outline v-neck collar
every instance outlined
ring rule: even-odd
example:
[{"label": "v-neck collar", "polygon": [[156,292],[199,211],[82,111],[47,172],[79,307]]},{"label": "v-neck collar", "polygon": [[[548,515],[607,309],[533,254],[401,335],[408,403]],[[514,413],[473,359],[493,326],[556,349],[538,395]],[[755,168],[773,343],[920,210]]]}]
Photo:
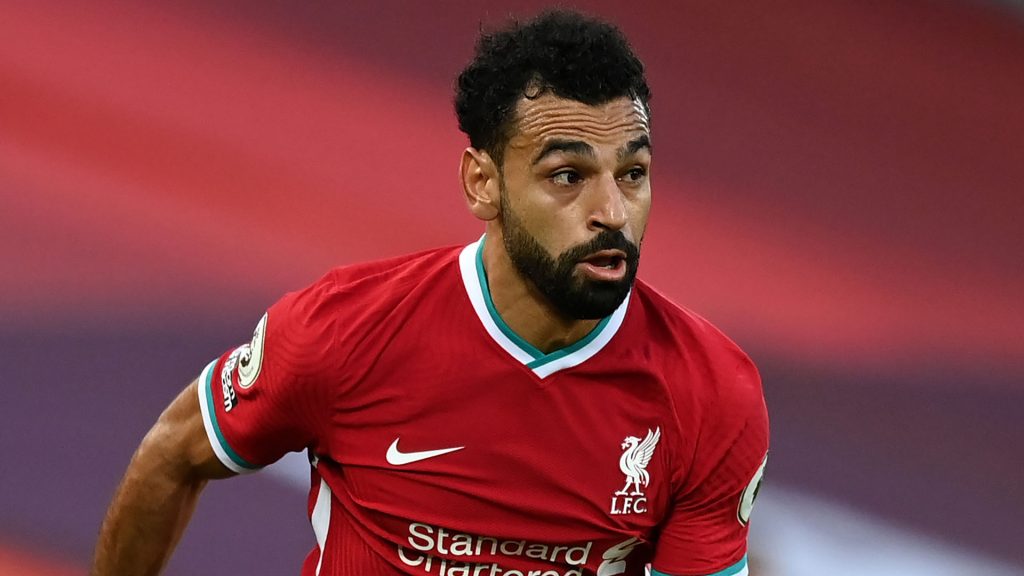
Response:
[{"label": "v-neck collar", "polygon": [[542,379],[556,372],[579,365],[595,355],[608,344],[622,324],[629,302],[629,294],[612,314],[600,320],[596,327],[582,339],[567,347],[545,354],[514,332],[499,315],[492,301],[487,278],[483,265],[482,256],[485,237],[465,247],[460,254],[459,263],[464,286],[477,316],[492,339],[513,358],[531,370]]}]

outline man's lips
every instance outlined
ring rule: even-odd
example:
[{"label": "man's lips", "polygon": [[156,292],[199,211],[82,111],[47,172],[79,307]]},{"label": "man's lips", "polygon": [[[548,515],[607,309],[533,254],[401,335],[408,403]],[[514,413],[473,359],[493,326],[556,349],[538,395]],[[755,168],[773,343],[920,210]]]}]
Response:
[{"label": "man's lips", "polygon": [[625,262],[626,258],[626,254],[622,250],[614,249],[609,249],[596,252],[581,260],[581,263],[590,264],[599,267],[606,267],[613,268],[618,266],[621,262]]},{"label": "man's lips", "polygon": [[615,281],[620,280],[625,277],[627,265],[626,255],[622,250],[613,249],[611,250],[603,250],[592,254],[581,260],[578,265],[586,275],[596,280],[607,281]]}]

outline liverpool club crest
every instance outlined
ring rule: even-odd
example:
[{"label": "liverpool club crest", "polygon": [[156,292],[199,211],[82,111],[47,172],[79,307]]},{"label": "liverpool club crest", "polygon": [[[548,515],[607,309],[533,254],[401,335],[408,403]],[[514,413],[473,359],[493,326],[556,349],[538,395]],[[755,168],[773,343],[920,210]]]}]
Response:
[{"label": "liverpool club crest", "polygon": [[634,436],[627,436],[621,446],[624,451],[619,461],[620,470],[625,476],[625,483],[622,489],[615,492],[611,504],[611,514],[643,513],[647,511],[646,504],[647,500],[644,491],[650,483],[650,476],[646,469],[652,457],[656,446],[660,438],[660,426],[653,431],[649,430],[644,440]]}]

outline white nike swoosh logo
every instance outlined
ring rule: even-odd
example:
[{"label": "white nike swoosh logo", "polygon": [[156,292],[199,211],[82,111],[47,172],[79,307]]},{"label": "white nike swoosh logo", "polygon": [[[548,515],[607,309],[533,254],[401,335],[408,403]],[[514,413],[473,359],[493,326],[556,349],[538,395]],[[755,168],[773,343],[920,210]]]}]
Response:
[{"label": "white nike swoosh logo", "polygon": [[400,466],[439,456],[460,450],[464,448],[463,446],[424,451],[412,452],[401,452],[398,448],[399,438],[396,438],[387,451],[386,458],[387,462],[392,465]]}]

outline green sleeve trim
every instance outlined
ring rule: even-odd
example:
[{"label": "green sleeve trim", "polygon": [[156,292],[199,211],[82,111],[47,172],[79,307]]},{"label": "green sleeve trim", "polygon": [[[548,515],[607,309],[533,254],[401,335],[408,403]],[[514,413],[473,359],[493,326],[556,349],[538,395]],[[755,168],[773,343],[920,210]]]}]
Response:
[{"label": "green sleeve trim", "polygon": [[217,362],[215,359],[204,371],[205,376],[200,384],[203,388],[201,401],[205,400],[206,404],[204,411],[208,425],[208,430],[213,432],[219,446],[215,446],[215,451],[223,462],[226,455],[230,462],[224,462],[230,468],[235,469],[230,463],[247,471],[256,470],[261,467],[249,463],[236,452],[230,445],[224,435],[218,421],[216,407],[214,403],[212,385],[214,370]]},{"label": "green sleeve trim", "polygon": [[[747,557],[745,554],[737,563],[721,571],[716,572],[706,576],[730,576],[747,575]],[[652,567],[651,572],[651,576],[671,576],[671,575],[658,571]]]}]

